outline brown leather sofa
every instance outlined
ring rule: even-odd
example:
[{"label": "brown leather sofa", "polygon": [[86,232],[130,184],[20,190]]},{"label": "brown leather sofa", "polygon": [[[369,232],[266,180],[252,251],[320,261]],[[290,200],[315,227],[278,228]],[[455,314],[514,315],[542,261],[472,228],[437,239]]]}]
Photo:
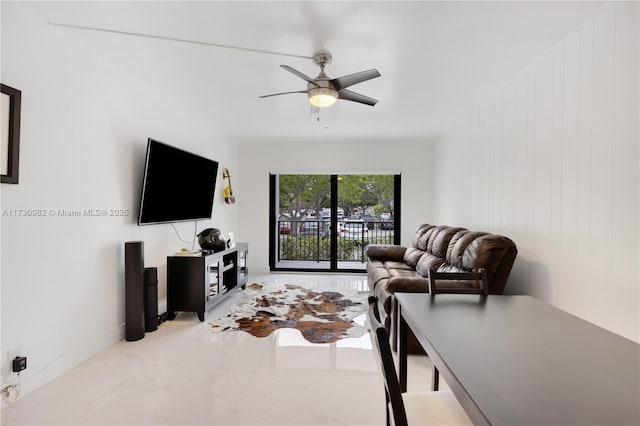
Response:
[{"label": "brown leather sofa", "polygon": [[[489,294],[502,294],[517,254],[517,247],[512,240],[504,236],[482,232],[474,232],[464,228],[424,224],[417,227],[411,247],[372,244],[366,247],[368,280],[369,287],[378,299],[379,309],[383,322],[389,333],[392,345],[396,349],[396,335],[397,313],[393,296],[395,292],[429,292],[429,271],[461,273],[480,272],[483,268],[486,275],[485,288]],[[447,286],[453,288],[479,288],[479,282],[474,273],[474,279],[467,279],[435,281],[436,287]],[[413,353],[421,352],[414,336],[409,335],[409,351]]]}]

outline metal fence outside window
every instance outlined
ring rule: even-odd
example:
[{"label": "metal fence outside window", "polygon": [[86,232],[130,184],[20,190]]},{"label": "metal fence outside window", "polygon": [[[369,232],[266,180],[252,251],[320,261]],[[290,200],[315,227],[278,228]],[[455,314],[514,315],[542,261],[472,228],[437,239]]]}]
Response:
[{"label": "metal fence outside window", "polygon": [[[306,219],[302,220],[277,220],[279,234],[277,252],[279,261],[289,260],[298,261],[331,261],[331,221],[317,219],[313,220]],[[394,240],[393,221],[351,221],[338,221],[337,238],[337,261],[361,262],[365,264],[366,258],[364,251],[367,244],[393,244]]]}]

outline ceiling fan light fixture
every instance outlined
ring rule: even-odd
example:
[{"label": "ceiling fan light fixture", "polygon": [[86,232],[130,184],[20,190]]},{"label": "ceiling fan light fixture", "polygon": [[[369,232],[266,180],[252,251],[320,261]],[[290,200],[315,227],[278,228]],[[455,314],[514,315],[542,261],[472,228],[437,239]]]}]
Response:
[{"label": "ceiling fan light fixture", "polygon": [[332,88],[328,87],[316,87],[318,88],[313,88],[308,91],[308,99],[311,105],[321,108],[331,106],[337,102],[338,96],[338,92]]}]

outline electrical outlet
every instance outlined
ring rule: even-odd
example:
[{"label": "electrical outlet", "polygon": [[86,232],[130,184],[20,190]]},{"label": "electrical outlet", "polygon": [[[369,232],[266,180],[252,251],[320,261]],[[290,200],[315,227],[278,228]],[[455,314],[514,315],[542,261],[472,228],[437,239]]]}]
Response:
[{"label": "electrical outlet", "polygon": [[22,356],[17,356],[13,359],[12,366],[12,371],[15,373],[19,373],[23,371],[27,368],[27,358]]}]

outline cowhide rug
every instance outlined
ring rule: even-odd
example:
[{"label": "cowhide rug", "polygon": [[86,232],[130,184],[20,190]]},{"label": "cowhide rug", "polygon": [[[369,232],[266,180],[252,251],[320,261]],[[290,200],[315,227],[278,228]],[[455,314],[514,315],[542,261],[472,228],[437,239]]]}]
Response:
[{"label": "cowhide rug", "polygon": [[334,289],[309,289],[296,285],[255,283],[247,286],[242,295],[242,300],[230,308],[230,313],[225,317],[209,322],[214,332],[243,330],[257,337],[265,337],[280,328],[297,328],[306,340],[313,343],[330,343],[346,337],[362,337],[368,330],[354,322],[354,318],[364,313],[368,308],[366,296],[354,290]]}]

